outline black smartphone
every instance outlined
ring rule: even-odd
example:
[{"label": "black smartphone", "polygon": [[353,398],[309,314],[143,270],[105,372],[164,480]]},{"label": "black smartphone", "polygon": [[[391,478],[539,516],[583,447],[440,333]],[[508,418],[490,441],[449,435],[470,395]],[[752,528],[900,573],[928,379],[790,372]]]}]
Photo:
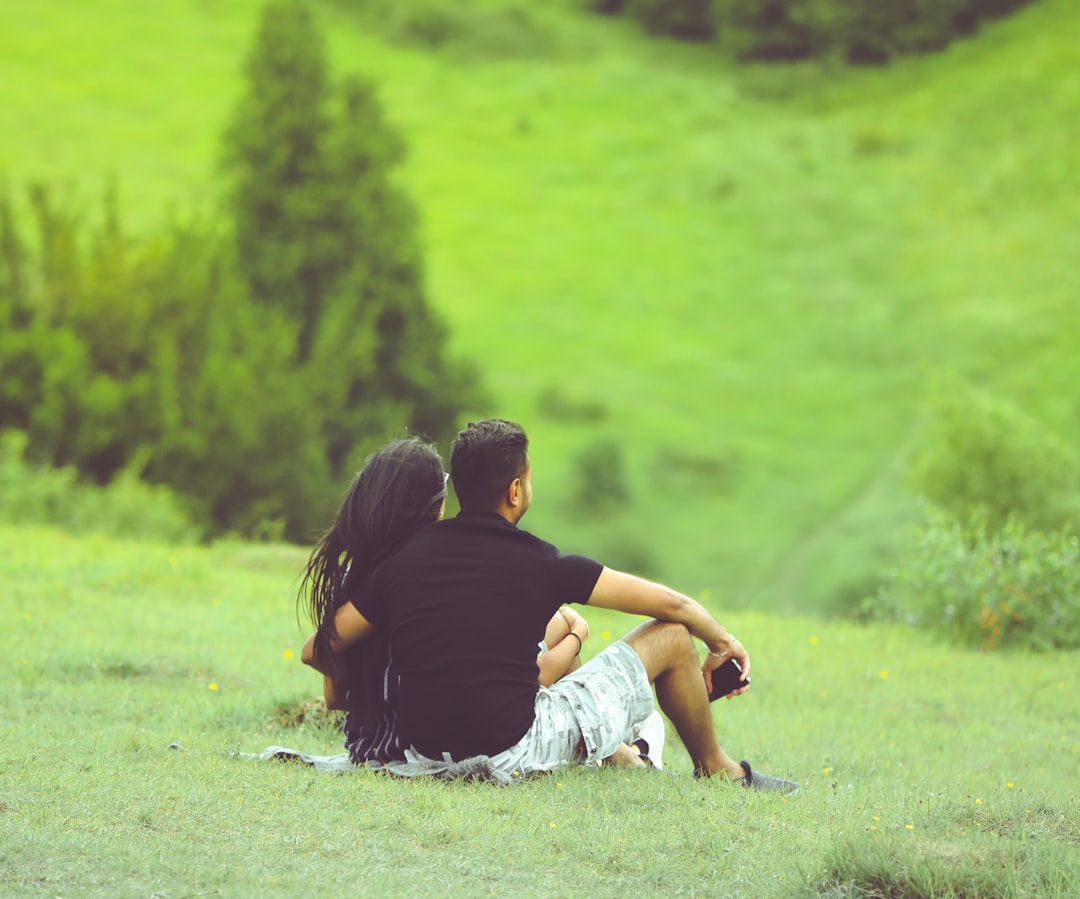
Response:
[{"label": "black smartphone", "polygon": [[734,659],[730,659],[711,672],[713,688],[709,695],[709,700],[713,701],[728,695],[735,690],[750,683],[750,677],[743,679],[742,669]]}]

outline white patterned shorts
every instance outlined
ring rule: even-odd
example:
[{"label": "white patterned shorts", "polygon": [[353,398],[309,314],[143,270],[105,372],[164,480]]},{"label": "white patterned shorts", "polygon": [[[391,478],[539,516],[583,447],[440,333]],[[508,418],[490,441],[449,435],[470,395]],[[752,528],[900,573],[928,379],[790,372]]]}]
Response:
[{"label": "white patterned shorts", "polygon": [[525,740],[536,730],[539,755],[543,757],[543,731],[550,729],[560,734],[565,729],[570,738],[574,738],[575,761],[594,762],[609,757],[636,727],[654,712],[654,700],[651,685],[640,657],[627,643],[617,641],[576,671],[565,676],[545,691],[553,698],[554,704],[569,712],[570,726],[564,726],[565,713],[552,714],[547,721],[541,714],[541,698],[537,697],[537,719]]},{"label": "white patterned shorts", "polygon": [[494,779],[512,781],[528,775],[570,765],[593,764],[613,754],[622,741],[635,738],[645,721],[660,724],[658,753],[663,743],[663,725],[654,709],[652,688],[640,657],[627,643],[617,641],[576,671],[563,677],[550,688],[540,687],[535,700],[534,723],[517,744],[492,756],[456,762],[447,757],[441,760],[429,758],[411,748],[405,750],[406,762],[389,763],[386,768],[397,775],[412,776],[424,774],[458,776],[463,764],[467,767],[482,758],[487,774]]}]

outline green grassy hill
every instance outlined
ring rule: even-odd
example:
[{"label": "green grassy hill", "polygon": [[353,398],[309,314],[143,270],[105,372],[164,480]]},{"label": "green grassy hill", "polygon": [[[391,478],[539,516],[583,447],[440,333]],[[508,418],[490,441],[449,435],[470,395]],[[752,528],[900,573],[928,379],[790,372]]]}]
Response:
[{"label": "green grassy hill", "polygon": [[[799,896],[1074,897],[1080,887],[1080,800],[1076,790],[1080,721],[1077,654],[983,653],[946,646],[908,629],[738,611],[723,617],[752,650],[754,683],[747,695],[713,706],[718,732],[727,748],[763,771],[795,777],[804,787],[798,797],[753,794],[724,782],[693,780],[690,761],[669,728],[664,764],[676,777],[614,769],[573,769],[506,788],[480,783],[403,782],[367,773],[338,777],[249,757],[274,744],[325,754],[341,751],[341,736],[310,710],[320,679],[298,661],[304,633],[288,613],[303,549],[233,543],[176,547],[0,524],[0,611],[12,638],[0,661],[0,896],[290,896],[626,896],[628,883],[651,895]],[[633,625],[628,615],[585,609],[593,633],[583,649],[588,657]]]},{"label": "green grassy hill", "polygon": [[[903,484],[905,455],[918,439],[921,403],[934,376],[950,370],[1016,400],[1073,440],[1079,435],[1078,227],[1080,68],[1080,9],[1066,0],[1044,0],[937,56],[909,59],[882,70],[834,70],[819,66],[736,68],[709,49],[646,40],[623,25],[550,8],[535,14],[535,52],[509,59],[467,42],[437,53],[385,42],[375,27],[332,6],[324,10],[335,67],[371,75],[412,150],[403,178],[423,209],[431,297],[452,324],[455,348],[480,360],[498,402],[489,412],[522,420],[533,436],[537,502],[525,523],[540,534],[618,565],[640,568],[724,606],[824,608],[869,590],[915,518],[915,507]],[[0,8],[0,166],[14,186],[39,177],[67,182],[85,199],[113,172],[133,223],[149,226],[174,206],[206,210],[215,196],[214,155],[260,4],[173,2],[144,10],[113,0],[71,4],[44,0]],[[633,503],[606,517],[582,511],[574,458],[609,439],[619,443]]]}]

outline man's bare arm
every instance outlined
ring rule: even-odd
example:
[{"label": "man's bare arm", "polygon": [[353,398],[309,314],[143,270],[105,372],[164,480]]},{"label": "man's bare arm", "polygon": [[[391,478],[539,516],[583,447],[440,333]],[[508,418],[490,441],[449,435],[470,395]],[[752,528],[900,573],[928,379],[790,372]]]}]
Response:
[{"label": "man's bare arm", "polygon": [[750,671],[750,660],[744,647],[697,601],[672,589],[623,572],[604,567],[588,601],[588,605],[684,624],[691,634],[704,642],[710,651],[703,665],[707,685],[711,687],[711,672],[730,657],[739,662],[746,677]]}]

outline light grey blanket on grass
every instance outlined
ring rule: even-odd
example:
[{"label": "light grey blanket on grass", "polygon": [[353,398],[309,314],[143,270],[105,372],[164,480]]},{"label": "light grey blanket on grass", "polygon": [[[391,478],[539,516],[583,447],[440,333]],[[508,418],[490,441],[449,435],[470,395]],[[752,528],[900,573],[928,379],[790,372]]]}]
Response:
[{"label": "light grey blanket on grass", "polygon": [[367,770],[384,772],[403,777],[432,776],[448,780],[476,780],[506,784],[522,779],[507,774],[496,767],[490,757],[481,755],[459,761],[447,760],[434,762],[402,761],[385,764],[371,763],[362,766],[354,764],[347,753],[325,756],[314,755],[282,747],[270,746],[256,757],[262,760],[298,761],[313,767],[319,772],[345,774]]}]

